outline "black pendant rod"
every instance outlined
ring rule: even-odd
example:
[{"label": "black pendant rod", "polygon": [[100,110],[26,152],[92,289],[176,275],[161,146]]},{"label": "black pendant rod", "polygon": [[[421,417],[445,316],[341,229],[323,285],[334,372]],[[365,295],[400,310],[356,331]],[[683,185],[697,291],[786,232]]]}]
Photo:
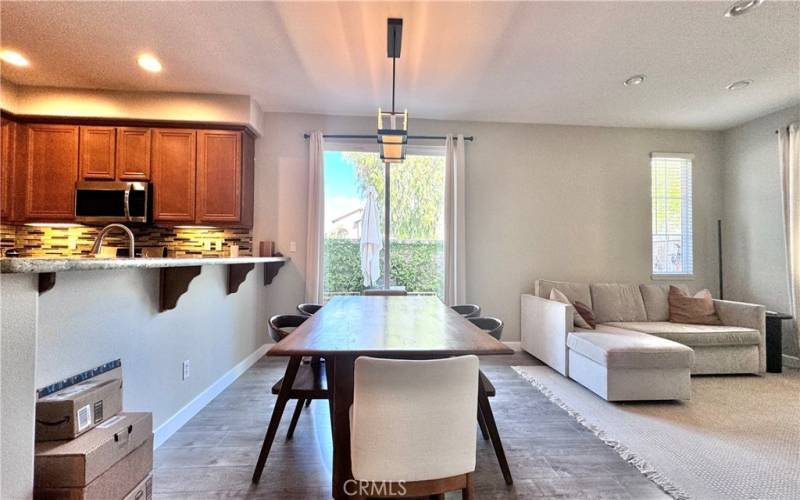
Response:
[{"label": "black pendant rod", "polygon": [[392,57],[393,65],[393,72],[392,93],[392,114],[396,113],[395,112],[395,87],[396,65],[396,58]]},{"label": "black pendant rod", "polygon": [[[322,138],[331,139],[362,139],[377,140],[378,136],[377,135],[359,134],[324,134]],[[446,136],[409,135],[408,140],[445,140]],[[466,141],[474,141],[474,136],[466,136],[462,139]],[[303,138],[307,139],[310,138],[310,134],[306,133]],[[456,139],[455,135],[453,138]]]}]

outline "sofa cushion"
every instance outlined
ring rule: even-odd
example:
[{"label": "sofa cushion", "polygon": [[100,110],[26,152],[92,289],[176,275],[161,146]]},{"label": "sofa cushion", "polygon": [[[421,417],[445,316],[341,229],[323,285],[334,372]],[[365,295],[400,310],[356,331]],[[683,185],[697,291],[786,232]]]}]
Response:
[{"label": "sofa cushion", "polygon": [[[670,287],[670,284],[641,284],[639,286],[646,312],[648,321],[668,321],[670,313],[668,296]],[[688,295],[688,288],[684,285],[674,285],[686,292]]]},{"label": "sofa cushion", "polygon": [[606,284],[592,284],[590,287],[592,299],[592,307],[597,323],[606,323],[614,321],[647,321],[647,315],[638,285],[626,284],[604,283]]},{"label": "sofa cushion", "polygon": [[691,368],[694,361],[694,353],[691,348],[666,339],[633,331],[606,327],[598,324],[598,329],[593,331],[578,330],[569,334],[567,340],[567,346],[572,350],[608,368],[648,369],[657,368]]},{"label": "sofa cushion", "polygon": [[[673,341],[692,347],[733,346],[759,345],[760,339],[759,331],[747,328],[718,325],[701,325],[664,322],[610,322],[608,326],[649,334]],[[599,329],[604,325],[598,325]]]},{"label": "sofa cushion", "polygon": [[536,280],[534,289],[535,295],[549,300],[551,290],[555,288],[562,292],[568,298],[571,303],[581,302],[592,309],[592,304],[589,283],[566,282],[543,280]]}]

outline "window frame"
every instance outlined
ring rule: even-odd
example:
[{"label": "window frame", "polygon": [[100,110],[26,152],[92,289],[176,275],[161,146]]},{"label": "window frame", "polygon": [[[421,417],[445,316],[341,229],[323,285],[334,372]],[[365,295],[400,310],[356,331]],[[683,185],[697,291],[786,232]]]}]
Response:
[{"label": "window frame", "polygon": [[[384,192],[386,197],[384,201],[384,241],[383,256],[385,272],[383,287],[378,289],[391,290],[391,252],[390,248],[391,230],[391,207],[389,201],[391,197],[391,177],[392,163],[384,163],[385,170],[384,179]],[[333,139],[325,142],[323,154],[328,151],[349,152],[359,152],[380,154],[379,145],[375,142],[354,141],[345,139],[341,140]],[[408,144],[405,155],[440,156],[445,160],[447,151],[445,144]],[[323,228],[322,240],[325,236]]]},{"label": "window frame", "polygon": [[[650,261],[651,279],[655,281],[690,281],[695,279],[694,238],[694,199],[693,195],[694,189],[693,171],[695,155],[691,153],[681,153],[651,152],[649,157],[650,175],[650,217],[651,221],[650,236]],[[687,273],[655,273],[654,246],[654,236],[656,236],[653,213],[654,206],[653,187],[654,180],[653,171],[653,163],[654,159],[675,159],[688,160],[688,172],[686,176],[688,180],[688,197],[682,186],[681,197],[681,210],[683,218],[688,210],[690,218],[689,222],[690,230],[689,234],[683,229],[684,225],[682,222],[681,240],[682,244],[682,249],[686,247],[686,239],[689,239],[690,254],[688,262],[691,267],[691,271]],[[688,261],[684,261],[684,267]]]}]

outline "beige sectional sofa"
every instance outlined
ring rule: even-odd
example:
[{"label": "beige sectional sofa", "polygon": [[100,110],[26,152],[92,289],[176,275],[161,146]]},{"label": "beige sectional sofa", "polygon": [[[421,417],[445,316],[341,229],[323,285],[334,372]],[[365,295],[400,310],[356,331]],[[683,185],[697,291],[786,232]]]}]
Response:
[{"label": "beige sectional sofa", "polygon": [[[522,295],[521,314],[521,348],[563,374],[575,380],[609,401],[687,399],[691,397],[690,374],[758,374],[765,372],[765,306],[727,301],[715,300],[714,304],[723,325],[694,325],[669,322],[668,285],[652,284],[582,283],[536,280],[534,295]],[[596,330],[586,330],[573,326],[574,309],[571,305],[549,300],[550,291],[556,287],[572,302],[580,301],[592,308],[597,324]]]}]

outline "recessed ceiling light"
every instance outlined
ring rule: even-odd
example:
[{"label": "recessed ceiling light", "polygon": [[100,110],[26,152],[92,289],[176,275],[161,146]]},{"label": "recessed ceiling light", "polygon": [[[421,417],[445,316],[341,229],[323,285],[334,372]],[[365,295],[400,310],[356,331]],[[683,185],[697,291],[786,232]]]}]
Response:
[{"label": "recessed ceiling light", "polygon": [[160,62],[153,55],[147,54],[143,54],[138,57],[137,61],[140,67],[141,67],[147,71],[156,73],[162,71],[162,66]]},{"label": "recessed ceiling light", "polygon": [[9,49],[5,49],[0,52],[0,58],[3,61],[16,66],[28,66],[29,62],[21,53]]},{"label": "recessed ceiling light", "polygon": [[736,81],[730,84],[726,87],[729,90],[738,90],[743,89],[747,87],[752,84],[752,80],[739,80],[741,81]]},{"label": "recessed ceiling light", "polygon": [[732,5],[726,12],[724,17],[734,17],[742,15],[747,13],[761,4],[764,0],[739,0]]},{"label": "recessed ceiling light", "polygon": [[627,86],[634,86],[642,84],[645,81],[646,77],[645,75],[634,75],[624,81],[624,85]]}]

